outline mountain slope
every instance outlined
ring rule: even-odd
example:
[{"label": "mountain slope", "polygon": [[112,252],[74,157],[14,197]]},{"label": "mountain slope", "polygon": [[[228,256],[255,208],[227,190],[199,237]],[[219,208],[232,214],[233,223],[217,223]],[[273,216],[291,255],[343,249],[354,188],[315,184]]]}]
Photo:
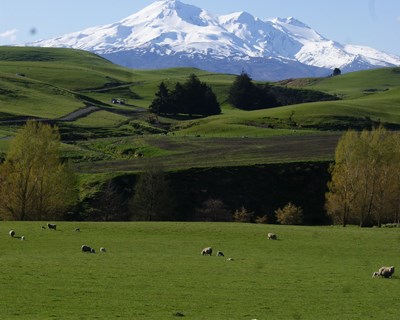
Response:
[{"label": "mountain slope", "polygon": [[78,48],[94,52],[118,64],[133,68],[151,69],[186,66],[199,68],[211,71],[238,74],[244,69],[256,79],[279,80],[284,78],[328,75],[334,67],[340,67],[344,72],[381,67],[400,65],[400,57],[384,53],[371,48],[360,46],[345,46],[324,37],[305,24],[293,18],[262,20],[244,12],[218,16],[191,5],[185,4],[177,0],[160,0],[118,22],[102,26],[90,28],[55,38],[36,42],[35,46]]}]

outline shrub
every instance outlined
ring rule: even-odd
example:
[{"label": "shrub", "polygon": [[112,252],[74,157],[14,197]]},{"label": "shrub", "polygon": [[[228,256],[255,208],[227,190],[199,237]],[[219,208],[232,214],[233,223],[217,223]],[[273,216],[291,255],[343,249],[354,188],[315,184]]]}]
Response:
[{"label": "shrub", "polygon": [[275,211],[275,215],[277,219],[277,220],[280,224],[291,225],[297,225],[302,223],[303,221],[303,211],[301,207],[296,206],[290,202],[284,207],[276,210]]},{"label": "shrub", "polygon": [[249,211],[244,207],[243,206],[239,209],[235,210],[233,217],[234,221],[237,222],[241,222],[248,223],[252,222],[254,214],[254,213]]},{"label": "shrub", "polygon": [[265,216],[258,216],[255,221],[258,224],[266,224],[268,223],[268,219],[267,215],[263,215]]}]

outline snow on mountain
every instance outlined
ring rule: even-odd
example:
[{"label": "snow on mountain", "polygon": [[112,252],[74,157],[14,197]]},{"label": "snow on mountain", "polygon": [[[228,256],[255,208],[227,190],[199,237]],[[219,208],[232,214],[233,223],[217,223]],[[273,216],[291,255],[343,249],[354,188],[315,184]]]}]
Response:
[{"label": "snow on mountain", "polygon": [[246,12],[240,12],[218,16],[192,5],[185,4],[177,0],[160,0],[116,23],[90,28],[52,39],[39,41],[29,45],[52,47],[68,47],[92,51],[118,64],[134,68],[161,68],[181,66],[190,66],[216,72],[239,73],[245,69],[255,79],[279,80],[289,77],[320,76],[329,74],[333,68],[341,68],[343,72],[378,67],[400,65],[400,57],[382,52],[368,47],[349,45],[345,46],[325,38],[310,27],[294,18],[262,20]]}]

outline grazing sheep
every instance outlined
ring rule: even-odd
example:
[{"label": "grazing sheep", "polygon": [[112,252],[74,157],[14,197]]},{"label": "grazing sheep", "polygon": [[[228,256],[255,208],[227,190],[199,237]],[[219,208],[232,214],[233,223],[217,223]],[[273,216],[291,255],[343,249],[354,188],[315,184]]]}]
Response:
[{"label": "grazing sheep", "polygon": [[227,261],[233,261],[235,259],[232,258],[228,258]]},{"label": "grazing sheep", "polygon": [[9,233],[10,236],[13,237],[15,236],[15,231],[14,230],[10,230]]},{"label": "grazing sheep", "polygon": [[389,267],[381,267],[378,272],[381,277],[387,278],[391,278],[395,270],[395,267],[393,266]]},{"label": "grazing sheep", "polygon": [[208,248],[204,248],[201,253],[203,256],[206,255],[207,255],[211,256],[212,254],[212,248],[210,247],[206,247]]},{"label": "grazing sheep", "polygon": [[224,256],[224,253],[220,251],[218,251],[217,254],[217,256]]},{"label": "grazing sheep", "polygon": [[95,249],[93,248],[91,248],[90,253],[95,253]]},{"label": "grazing sheep", "polygon": [[54,224],[48,223],[47,226],[50,230],[51,229],[56,230],[56,224]]},{"label": "grazing sheep", "polygon": [[92,248],[91,247],[86,245],[82,245],[81,250],[83,252],[92,252]]},{"label": "grazing sheep", "polygon": [[22,240],[20,241],[22,241],[26,240],[25,239],[24,235],[23,237],[22,235],[20,239]]},{"label": "grazing sheep", "polygon": [[106,249],[103,247],[101,247],[100,250],[100,252],[106,252]]},{"label": "grazing sheep", "polygon": [[268,233],[268,239],[272,240],[276,240],[277,239],[277,235],[273,233]]},{"label": "grazing sheep", "polygon": [[81,229],[77,228],[76,227],[75,232],[80,232],[80,230]]},{"label": "grazing sheep", "polygon": [[379,277],[380,276],[378,271],[374,271],[376,272],[373,272],[372,277],[373,278]]}]

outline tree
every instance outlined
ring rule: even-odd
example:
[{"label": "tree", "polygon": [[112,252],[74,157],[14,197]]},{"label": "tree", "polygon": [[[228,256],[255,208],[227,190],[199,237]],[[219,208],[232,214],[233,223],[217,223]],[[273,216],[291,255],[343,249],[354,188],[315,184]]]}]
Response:
[{"label": "tree", "polygon": [[150,110],[154,113],[161,114],[176,113],[176,110],[174,110],[174,107],[171,94],[169,90],[166,86],[164,82],[161,82],[156,93],[156,97],[152,102],[150,106]]},{"label": "tree", "polygon": [[275,215],[279,223],[287,225],[298,225],[302,223],[303,221],[303,211],[301,207],[298,207],[290,202],[282,208],[275,210]]},{"label": "tree", "polygon": [[130,206],[132,214],[132,220],[153,221],[170,219],[174,208],[174,204],[173,195],[168,181],[165,174],[162,169],[158,164],[151,162],[148,165],[145,171],[139,175],[139,177],[134,189],[134,194],[131,200]]},{"label": "tree", "polygon": [[247,110],[251,110],[255,99],[255,94],[256,88],[253,83],[251,78],[246,72],[242,71],[241,74],[236,77],[232,85],[229,90],[228,100],[231,104],[237,108]]},{"label": "tree", "polygon": [[105,183],[101,191],[96,198],[93,206],[93,210],[91,219],[95,220],[108,221],[116,221],[127,220],[130,218],[126,216],[128,202],[126,198],[113,180],[109,180],[109,181]]},{"label": "tree", "polygon": [[359,168],[355,160],[357,147],[358,147],[358,136],[356,132],[352,131],[349,131],[342,136],[338,143],[335,153],[335,164],[330,169],[332,178],[328,185],[329,191],[326,195],[326,201],[325,206],[328,214],[336,224],[342,224],[345,228],[353,214],[353,208],[352,203],[356,195],[354,182],[357,178],[359,174]]},{"label": "tree", "polygon": [[274,107],[278,105],[277,101],[273,93],[269,84],[259,85],[255,85],[249,75],[242,70],[242,73],[236,77],[232,85],[229,90],[228,100],[231,104],[237,108],[245,110],[253,110]]},{"label": "tree", "polygon": [[33,121],[28,121],[12,141],[5,161],[0,167],[0,211],[3,218],[17,220],[55,220],[61,218],[77,200],[77,190],[75,177],[66,164],[61,162],[59,154],[60,140],[60,135],[57,127]]},{"label": "tree", "polygon": [[392,221],[396,220],[399,204],[398,195],[400,194],[399,171],[400,150],[397,133],[389,132],[382,127],[369,131],[365,130],[360,133],[353,131],[349,131],[342,136],[338,143],[335,154],[335,162],[331,169],[331,180],[328,184],[329,190],[326,195],[326,208],[327,212],[335,223],[341,223],[344,227],[348,223],[358,223],[361,227],[376,224],[380,226],[383,221]]},{"label": "tree", "polygon": [[225,222],[232,221],[232,215],[223,202],[218,199],[210,198],[203,202],[200,208],[197,209],[195,215],[195,220],[200,221]]},{"label": "tree", "polygon": [[334,68],[332,75],[334,76],[338,76],[341,75],[341,70],[338,68]]}]

